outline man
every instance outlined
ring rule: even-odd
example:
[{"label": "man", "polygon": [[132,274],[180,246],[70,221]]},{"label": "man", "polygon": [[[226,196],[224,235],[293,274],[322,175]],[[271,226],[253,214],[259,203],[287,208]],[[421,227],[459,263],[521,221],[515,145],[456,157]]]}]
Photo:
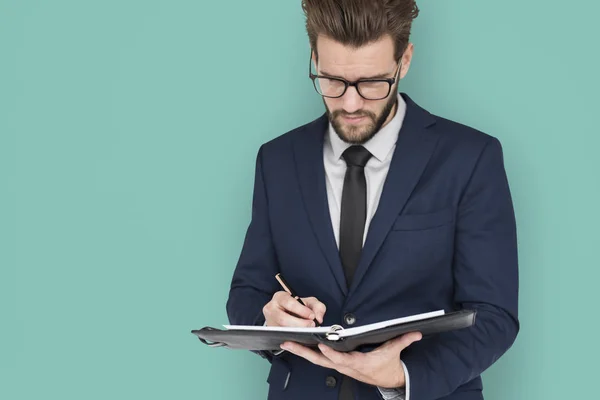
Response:
[{"label": "man", "polygon": [[[323,345],[314,350],[295,343],[284,343],[282,352],[256,352],[271,361],[269,399],[353,399],[468,400],[483,399],[481,374],[513,344],[518,332],[518,273],[515,218],[499,140],[489,135],[432,114],[417,105],[406,93],[398,94],[398,83],[409,71],[414,46],[409,41],[411,25],[419,10],[413,0],[304,0],[303,5],[312,52],[310,76],[318,93],[322,95],[327,112],[322,117],[261,145],[257,155],[252,217],[231,285],[227,308],[231,324],[279,326],[314,326],[313,317],[325,325],[357,326],[437,309],[449,311],[465,308],[478,311],[474,327],[422,338],[418,331],[392,340],[371,351],[339,353]],[[278,272],[304,297],[305,307],[281,290],[275,277]]]}]

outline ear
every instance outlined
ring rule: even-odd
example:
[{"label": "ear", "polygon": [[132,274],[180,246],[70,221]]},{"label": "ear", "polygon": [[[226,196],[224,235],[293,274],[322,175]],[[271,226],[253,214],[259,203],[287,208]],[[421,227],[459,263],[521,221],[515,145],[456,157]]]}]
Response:
[{"label": "ear", "polygon": [[402,64],[401,68],[400,79],[402,79],[405,77],[409,70],[413,54],[414,49],[414,45],[411,43],[409,43],[402,57]]},{"label": "ear", "polygon": [[317,56],[315,51],[313,50],[312,49],[311,56],[312,57],[311,60],[312,64],[311,65],[311,70],[316,72],[314,72],[314,73],[318,73],[316,71],[317,63]]}]

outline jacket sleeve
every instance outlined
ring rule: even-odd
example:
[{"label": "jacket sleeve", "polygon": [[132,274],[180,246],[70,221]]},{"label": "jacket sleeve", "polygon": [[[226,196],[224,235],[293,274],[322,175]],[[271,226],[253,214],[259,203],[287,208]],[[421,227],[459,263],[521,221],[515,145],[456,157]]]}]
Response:
[{"label": "jacket sleeve", "polygon": [[502,148],[499,141],[492,137],[483,148],[459,203],[455,236],[455,250],[453,264],[454,290],[454,302],[457,308],[473,309],[477,311],[474,327],[442,334],[416,342],[403,352],[401,357],[410,375],[410,400],[433,400],[449,395],[462,385],[478,376],[491,365],[512,346],[519,330],[518,313],[518,268],[516,224],[511,196],[504,167]]},{"label": "jacket sleeve", "polygon": [[[231,325],[263,325],[265,321],[262,311],[263,307],[270,301],[274,293],[279,290],[275,276],[279,270],[276,256],[272,241],[268,211],[268,202],[262,167],[262,158],[263,146],[260,147],[256,159],[255,176],[252,205],[251,220],[246,233],[241,253],[232,278],[226,309]],[[252,351],[271,361],[273,356],[272,352],[258,351]]]}]

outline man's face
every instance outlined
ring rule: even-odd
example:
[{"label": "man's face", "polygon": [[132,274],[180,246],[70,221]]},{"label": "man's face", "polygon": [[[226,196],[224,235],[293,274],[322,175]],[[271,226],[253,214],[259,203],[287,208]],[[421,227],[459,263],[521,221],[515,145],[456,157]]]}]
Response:
[{"label": "man's face", "polygon": [[[341,78],[351,81],[385,75],[384,78],[394,78],[398,67],[398,60],[394,60],[394,44],[392,38],[387,35],[377,41],[356,49],[345,46],[333,40],[320,35],[317,41],[318,60],[317,64],[313,53],[313,62],[317,67],[317,74]],[[380,100],[367,100],[360,96],[354,87],[349,87],[343,96],[339,98],[323,98],[329,119],[338,135],[343,141],[353,144],[363,144],[371,138],[394,117],[396,109],[396,97],[398,81],[393,85],[388,97]],[[411,43],[404,54],[401,70],[397,77],[403,78],[408,70],[413,48]]]}]

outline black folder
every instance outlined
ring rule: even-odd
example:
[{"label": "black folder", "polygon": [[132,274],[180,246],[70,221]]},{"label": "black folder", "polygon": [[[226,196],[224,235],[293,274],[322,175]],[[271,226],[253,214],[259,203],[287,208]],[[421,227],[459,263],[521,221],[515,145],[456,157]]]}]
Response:
[{"label": "black folder", "polygon": [[231,349],[237,349],[261,351],[267,350],[274,351],[281,350],[280,345],[287,341],[293,341],[309,347],[316,347],[320,342],[338,351],[346,352],[368,348],[374,345],[379,345],[389,340],[410,332],[421,332],[424,337],[444,332],[471,327],[475,323],[476,311],[472,310],[460,310],[440,315],[407,322],[396,323],[388,326],[359,333],[346,335],[343,327],[336,325],[326,327],[327,331],[321,332],[305,332],[278,330],[258,330],[236,329],[219,329],[208,327],[191,331],[203,343],[211,347],[223,347]]}]

